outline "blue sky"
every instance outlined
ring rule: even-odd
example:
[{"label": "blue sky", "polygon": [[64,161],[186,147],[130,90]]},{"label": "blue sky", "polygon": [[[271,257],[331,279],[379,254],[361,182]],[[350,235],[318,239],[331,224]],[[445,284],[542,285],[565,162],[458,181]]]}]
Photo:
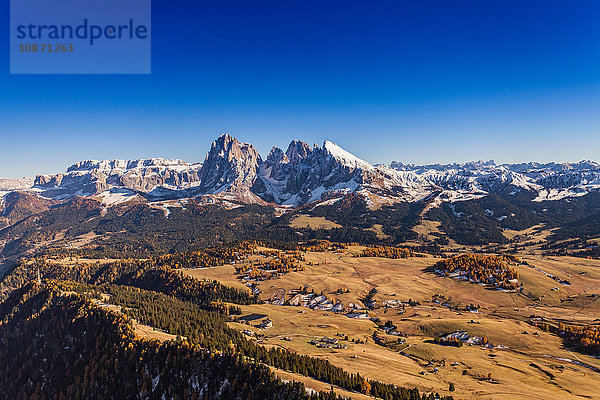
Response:
[{"label": "blue sky", "polygon": [[[58,172],[80,159],[164,157],[202,162],[212,140],[225,131],[256,146],[264,156],[273,145],[285,148],[293,138],[321,144],[327,138],[372,163],[398,161],[424,163],[494,159],[498,162],[600,160],[600,1],[529,1],[525,0],[415,1],[290,0],[286,1],[152,1],[152,75],[9,75],[8,31],[0,43],[3,61],[0,73],[0,176],[9,177]],[[6,1],[1,26],[8,25],[8,5]]]}]

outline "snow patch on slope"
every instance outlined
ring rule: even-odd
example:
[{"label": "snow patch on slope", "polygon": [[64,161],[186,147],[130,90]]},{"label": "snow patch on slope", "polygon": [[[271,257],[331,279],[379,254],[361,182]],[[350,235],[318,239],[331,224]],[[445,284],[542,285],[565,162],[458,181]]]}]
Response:
[{"label": "snow patch on slope", "polygon": [[577,197],[582,196],[588,193],[588,191],[582,190],[576,190],[572,188],[566,189],[544,189],[538,192],[537,197],[533,201],[537,202],[546,201],[555,201],[571,197]]},{"label": "snow patch on slope", "polygon": [[115,188],[102,192],[96,196],[101,200],[102,204],[108,206],[112,206],[117,204],[121,204],[131,200],[137,196],[137,194],[135,191],[123,188]]},{"label": "snow patch on slope", "polygon": [[0,191],[0,207],[1,213],[0,211],[0,216],[4,216],[6,212],[6,203],[5,196],[11,192],[5,191]]}]

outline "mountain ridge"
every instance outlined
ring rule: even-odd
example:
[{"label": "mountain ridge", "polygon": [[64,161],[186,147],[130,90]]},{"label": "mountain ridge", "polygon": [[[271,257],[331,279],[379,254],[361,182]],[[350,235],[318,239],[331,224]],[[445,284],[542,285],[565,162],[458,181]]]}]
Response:
[{"label": "mountain ridge", "polygon": [[6,194],[15,190],[27,191],[48,199],[64,200],[79,196],[111,196],[115,193],[139,194],[153,201],[204,196],[253,203],[297,206],[338,194],[356,192],[375,202],[416,202],[444,193],[440,200],[452,202],[476,198],[490,194],[506,196],[524,195],[534,201],[555,200],[579,196],[600,189],[600,163],[588,160],[571,163],[539,163],[497,164],[492,160],[463,163],[416,165],[394,161],[387,165],[373,165],[348,152],[333,142],[325,140],[322,146],[311,146],[299,140],[293,140],[285,151],[275,146],[264,159],[252,144],[242,142],[225,133],[214,141],[203,162],[189,163],[179,159],[154,158],[131,160],[84,160],[72,165],[63,173],[38,175],[33,179],[9,180],[0,178],[0,188],[3,200]]}]

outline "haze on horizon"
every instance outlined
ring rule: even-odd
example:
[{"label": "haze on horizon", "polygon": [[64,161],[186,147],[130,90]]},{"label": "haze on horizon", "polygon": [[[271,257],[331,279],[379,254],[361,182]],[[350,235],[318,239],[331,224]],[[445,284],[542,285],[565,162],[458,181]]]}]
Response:
[{"label": "haze on horizon", "polygon": [[[284,149],[293,138],[320,145],[327,139],[371,163],[388,163],[393,160],[419,164],[462,162],[492,159],[499,163],[600,160],[600,28],[597,23],[600,7],[596,1],[567,2],[505,1],[407,2],[383,1],[368,5],[361,1],[232,3],[180,2],[176,7],[163,0],[153,1],[153,73],[149,75],[8,75],[8,40],[4,40],[4,73],[0,77],[0,176],[9,178],[64,171],[67,166],[84,159],[180,158],[189,162],[203,161],[212,141],[224,132],[255,145],[264,158],[273,145]],[[7,12],[1,18],[8,25]]]}]

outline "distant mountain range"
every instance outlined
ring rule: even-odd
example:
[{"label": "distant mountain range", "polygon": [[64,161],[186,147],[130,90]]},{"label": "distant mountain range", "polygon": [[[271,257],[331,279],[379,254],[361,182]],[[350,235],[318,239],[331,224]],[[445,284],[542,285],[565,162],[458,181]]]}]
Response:
[{"label": "distant mountain range", "polygon": [[[264,160],[252,144],[242,143],[228,135],[223,135],[213,142],[204,162],[191,164],[183,161],[162,159],[82,161],[55,175],[38,175],[34,179],[0,180],[0,256],[16,256],[41,246],[80,246],[91,241],[126,254],[130,251],[145,255],[157,252],[176,251],[245,239],[288,241],[323,239],[352,242],[397,244],[416,240],[443,244],[447,237],[463,245],[510,242],[507,230],[518,231],[536,226],[549,231],[553,242],[577,237],[583,240],[578,246],[589,246],[585,241],[600,235],[600,165],[596,162],[501,164],[491,162],[420,166],[395,162],[388,165],[372,165],[327,140],[320,146],[292,140],[286,151],[274,147]],[[418,228],[424,221],[433,222],[424,230]],[[324,227],[316,221],[328,221]]]},{"label": "distant mountain range", "polygon": [[252,203],[296,206],[350,192],[358,193],[373,203],[415,202],[435,196],[437,202],[452,202],[477,198],[490,194],[506,196],[525,196],[532,201],[555,200],[582,195],[600,189],[600,164],[590,161],[574,163],[532,163],[496,165],[493,161],[452,164],[415,165],[393,162],[389,165],[372,165],[351,154],[332,142],[326,140],[321,147],[295,140],[290,143],[286,151],[274,147],[264,160],[253,145],[241,142],[229,135],[223,135],[214,141],[203,163],[187,163],[181,160],[160,159],[83,161],[69,167],[66,172],[53,175],[38,175],[34,179],[0,180],[0,193],[4,196],[13,191],[26,191],[47,199],[64,200],[79,196],[97,196],[107,204],[126,201],[138,196],[155,201],[203,196]]}]

